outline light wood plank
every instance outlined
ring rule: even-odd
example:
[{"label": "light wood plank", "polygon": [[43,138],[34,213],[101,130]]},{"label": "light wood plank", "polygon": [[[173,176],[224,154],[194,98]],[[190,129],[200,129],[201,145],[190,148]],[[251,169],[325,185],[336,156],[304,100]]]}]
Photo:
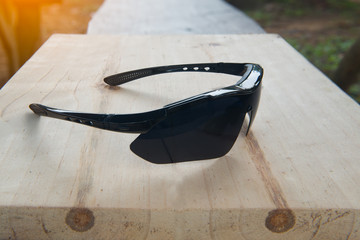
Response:
[{"label": "light wood plank", "polygon": [[[360,107],[277,35],[254,35],[172,36],[107,36],[55,35],[28,61],[0,92],[0,179],[0,238],[35,239],[139,239],[349,239],[359,239],[360,190],[358,180],[360,173]],[[114,73],[146,67],[171,64],[220,61],[229,62],[253,62],[261,64],[265,71],[262,95],[257,118],[249,135],[245,137],[242,131],[230,153],[220,159],[165,165],[153,165],[132,154],[128,146],[138,135],[109,132],[54,119],[36,117],[28,108],[29,103],[36,102],[55,107],[88,112],[126,113],[147,111],[201,92],[234,83],[237,79],[226,75],[181,73],[160,75],[128,83],[121,87],[108,87],[102,82],[103,77]]]},{"label": "light wood plank", "polygon": [[264,33],[266,32],[254,21],[245,14],[230,4],[223,0],[180,0],[139,0],[135,1],[121,0],[105,0],[101,8],[94,15],[88,26],[88,34],[108,34],[112,35],[117,34],[241,34]]}]

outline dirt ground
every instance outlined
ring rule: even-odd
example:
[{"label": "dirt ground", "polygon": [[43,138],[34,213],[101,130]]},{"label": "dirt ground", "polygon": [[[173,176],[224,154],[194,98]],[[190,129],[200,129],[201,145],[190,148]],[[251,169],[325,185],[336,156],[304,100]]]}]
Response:
[{"label": "dirt ground", "polygon": [[329,37],[338,36],[346,38],[352,38],[356,39],[358,36],[360,28],[359,22],[350,19],[341,15],[330,13],[319,13],[318,15],[312,14],[308,16],[298,17],[285,17],[270,21],[270,23],[264,23],[262,27],[269,33],[277,33],[286,38],[308,39],[309,42],[315,43]]}]

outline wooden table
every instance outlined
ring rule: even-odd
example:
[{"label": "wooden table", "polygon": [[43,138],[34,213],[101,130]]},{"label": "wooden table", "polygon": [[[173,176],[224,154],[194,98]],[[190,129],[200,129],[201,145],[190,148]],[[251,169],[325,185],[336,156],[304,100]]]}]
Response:
[{"label": "wooden table", "polygon": [[[30,59],[0,92],[0,162],[0,239],[271,239],[360,239],[360,210],[360,107],[277,35],[254,35],[170,36],[107,36],[55,35]],[[262,95],[257,118],[248,137],[241,133],[230,153],[219,159],[164,165],[153,165],[131,153],[128,145],[138,136],[100,130],[64,121],[36,116],[28,108],[29,103],[36,102],[55,107],[90,112],[126,113],[147,111],[201,92],[234,83],[237,79],[226,75],[181,73],[160,75],[132,82],[120,87],[108,87],[102,82],[103,77],[118,72],[152,66],[170,64],[219,61],[230,62],[253,62],[261,64],[265,70]]]}]

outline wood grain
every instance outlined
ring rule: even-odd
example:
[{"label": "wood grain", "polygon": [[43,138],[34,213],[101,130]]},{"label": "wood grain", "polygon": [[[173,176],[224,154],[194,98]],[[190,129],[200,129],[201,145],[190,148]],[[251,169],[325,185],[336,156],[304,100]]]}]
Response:
[{"label": "wood grain", "polygon": [[[360,110],[359,106],[277,35],[261,34],[257,35],[169,36],[107,36],[55,35],[36,53],[0,91],[0,239],[308,239],[359,239],[360,191],[358,177],[360,173]],[[131,153],[129,145],[138,135],[104,131],[68,122],[36,116],[28,109],[28,105],[34,102],[65,109],[99,113],[131,113],[151,110],[195,94],[232,84],[236,81],[237,77],[208,73],[180,73],[159,75],[128,83],[120,87],[109,87],[101,80],[106,76],[114,73],[146,67],[172,64],[221,61],[226,62],[252,62],[261,64],[265,70],[262,95],[257,117],[248,137],[242,131],[230,153],[220,159],[163,165],[153,165]]]}]

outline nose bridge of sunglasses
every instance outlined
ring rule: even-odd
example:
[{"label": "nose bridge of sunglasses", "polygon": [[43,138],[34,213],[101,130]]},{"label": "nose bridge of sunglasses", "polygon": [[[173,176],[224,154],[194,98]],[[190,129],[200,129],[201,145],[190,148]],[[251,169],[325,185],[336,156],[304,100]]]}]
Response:
[{"label": "nose bridge of sunglasses", "polygon": [[235,85],[239,88],[243,90],[249,90],[254,88],[260,85],[262,78],[263,73],[263,69],[258,65],[253,65],[247,64],[248,68],[246,72],[243,76]]}]

